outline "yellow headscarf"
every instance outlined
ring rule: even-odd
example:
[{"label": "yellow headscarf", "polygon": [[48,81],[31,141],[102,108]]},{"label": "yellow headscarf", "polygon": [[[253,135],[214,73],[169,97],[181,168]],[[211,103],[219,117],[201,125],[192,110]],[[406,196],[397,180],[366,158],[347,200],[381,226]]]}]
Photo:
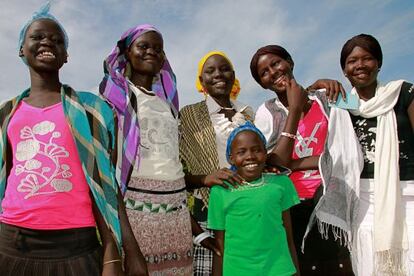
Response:
[{"label": "yellow headscarf", "polygon": [[[201,75],[203,67],[208,58],[214,55],[219,55],[225,58],[229,63],[234,72],[234,68],[230,60],[223,52],[219,51],[212,51],[208,53],[202,58],[201,59],[198,64],[198,68],[196,82],[196,87],[198,91],[202,93],[206,93],[199,79]],[[240,91],[240,85],[239,81],[236,77],[230,94],[230,98],[234,100],[235,99],[236,99]]]}]

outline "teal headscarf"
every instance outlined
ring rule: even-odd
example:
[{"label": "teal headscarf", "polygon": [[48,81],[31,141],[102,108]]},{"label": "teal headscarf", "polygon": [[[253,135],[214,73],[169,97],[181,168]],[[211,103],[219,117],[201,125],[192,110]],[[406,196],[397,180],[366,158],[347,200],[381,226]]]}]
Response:
[{"label": "teal headscarf", "polygon": [[[243,124],[236,128],[231,132],[227,141],[226,154],[227,161],[230,163],[231,147],[232,143],[235,138],[240,132],[247,131],[251,131],[257,134],[263,143],[266,149],[266,139],[260,130],[251,123],[252,122],[247,121],[247,122]],[[236,171],[236,168],[233,164],[230,168],[232,171]]]}]

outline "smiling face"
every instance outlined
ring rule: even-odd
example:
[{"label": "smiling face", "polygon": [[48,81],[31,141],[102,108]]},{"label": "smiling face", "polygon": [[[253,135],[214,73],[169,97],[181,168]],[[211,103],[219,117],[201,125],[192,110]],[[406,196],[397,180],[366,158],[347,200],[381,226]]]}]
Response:
[{"label": "smiling face", "polygon": [[257,64],[257,69],[261,84],[265,89],[269,89],[277,93],[285,92],[286,88],[283,84],[283,80],[289,80],[293,78],[293,64],[289,61],[282,58],[277,55],[268,53],[270,54],[265,54],[259,57]]},{"label": "smiling face", "polygon": [[206,61],[201,72],[200,81],[203,87],[206,91],[211,97],[216,98],[224,97],[229,98],[231,90],[235,80],[235,74],[233,69],[231,65],[226,58],[220,55],[213,55],[206,60]]},{"label": "smiling face", "polygon": [[48,19],[40,19],[33,22],[28,28],[26,32],[24,42],[20,51],[20,56],[24,56],[26,58],[28,66],[37,71],[58,71],[67,61],[67,54],[64,41],[64,35],[58,24],[52,20]]},{"label": "smiling face", "polygon": [[230,160],[232,164],[236,166],[238,174],[243,177],[247,181],[252,181],[258,179],[261,175],[265,166],[267,155],[263,141],[259,137],[255,132],[246,130],[239,133],[234,139],[231,145],[231,151]]},{"label": "smiling face", "polygon": [[161,35],[154,31],[150,31],[145,33],[137,38],[131,45],[127,51],[126,55],[130,63],[132,68],[132,72],[145,75],[151,75],[153,76],[159,73],[164,63],[163,42]]},{"label": "smiling face", "polygon": [[361,47],[356,46],[348,56],[345,60],[345,65],[343,71],[345,75],[351,83],[355,88],[363,88],[371,86],[376,86],[376,81],[379,69],[379,65],[378,61],[372,54]]}]

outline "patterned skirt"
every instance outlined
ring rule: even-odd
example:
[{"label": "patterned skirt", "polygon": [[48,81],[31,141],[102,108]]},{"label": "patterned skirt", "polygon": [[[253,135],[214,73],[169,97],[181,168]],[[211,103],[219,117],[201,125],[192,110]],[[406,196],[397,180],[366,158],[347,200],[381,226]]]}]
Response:
[{"label": "patterned skirt", "polygon": [[185,186],[184,179],[179,179],[175,181],[166,181],[138,178],[132,178],[125,196],[126,211],[136,239],[146,260],[149,274],[154,276],[181,275],[192,275],[193,271],[192,266],[193,259],[192,248],[192,240],[190,216],[187,207]]},{"label": "patterned skirt", "polygon": [[57,230],[36,230],[18,227],[1,223],[0,226],[0,275],[5,276],[53,276],[57,275],[62,276],[73,276],[86,275],[97,276],[101,275],[102,269],[102,249],[98,241],[95,227],[73,229]]}]

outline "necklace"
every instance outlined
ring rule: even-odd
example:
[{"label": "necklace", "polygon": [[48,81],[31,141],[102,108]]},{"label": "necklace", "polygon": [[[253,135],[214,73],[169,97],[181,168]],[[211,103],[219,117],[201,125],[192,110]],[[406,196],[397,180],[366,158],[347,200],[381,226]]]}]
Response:
[{"label": "necklace", "polygon": [[243,179],[243,182],[242,183],[246,185],[251,187],[255,187],[262,186],[264,183],[264,179],[263,175],[261,175],[260,180],[259,182],[255,183],[251,183]]},{"label": "necklace", "polygon": [[234,108],[232,107],[221,107],[221,110],[230,110],[234,111]]}]

